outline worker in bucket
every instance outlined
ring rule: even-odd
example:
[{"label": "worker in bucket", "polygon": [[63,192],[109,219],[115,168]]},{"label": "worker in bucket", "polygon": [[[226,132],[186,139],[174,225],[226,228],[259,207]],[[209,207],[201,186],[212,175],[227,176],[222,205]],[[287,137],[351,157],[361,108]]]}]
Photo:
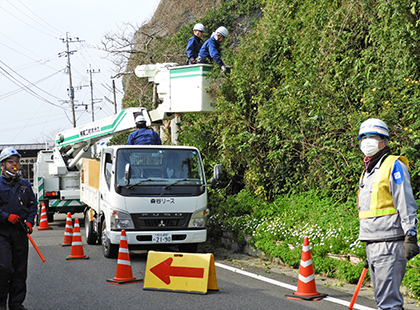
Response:
[{"label": "worker in bucket", "polygon": [[30,183],[20,177],[20,159],[21,155],[13,148],[9,147],[2,150],[0,154],[1,173],[0,180],[0,310],[6,309],[8,299],[9,310],[27,309],[22,305],[26,296],[26,287],[28,252],[28,242],[27,233],[32,233],[33,230],[34,220],[37,210],[37,203],[33,192]]},{"label": "worker in bucket", "polygon": [[127,140],[126,145],[161,145],[162,143],[160,138],[158,134],[153,130],[149,128],[147,128],[146,124],[146,120],[144,116],[142,115],[138,115],[135,120],[136,125],[138,129],[130,134]]},{"label": "worker in bucket", "polygon": [[198,54],[203,44],[202,38],[205,30],[204,24],[198,23],[194,25],[193,29],[193,33],[194,35],[188,40],[186,50],[187,58],[188,56],[187,64],[195,64],[198,56]]},{"label": "worker in bucket", "polygon": [[403,309],[404,299],[399,289],[405,274],[407,261],[419,254],[419,247],[417,243],[417,226],[418,220],[416,215],[417,205],[413,195],[408,168],[408,161],[406,157],[390,155],[390,148],[388,144],[390,137],[387,125],[381,120],[372,117],[361,124],[358,137],[360,141],[360,148],[364,155],[364,170],[359,183],[358,204],[360,224],[359,233],[359,240],[366,243],[366,256],[374,289],[375,299],[379,309]]},{"label": "worker in bucket", "polygon": [[201,48],[198,55],[197,63],[210,63],[213,61],[221,67],[223,72],[227,71],[224,63],[221,58],[220,45],[228,35],[228,31],[225,27],[221,26],[212,34],[211,38],[206,41]]}]

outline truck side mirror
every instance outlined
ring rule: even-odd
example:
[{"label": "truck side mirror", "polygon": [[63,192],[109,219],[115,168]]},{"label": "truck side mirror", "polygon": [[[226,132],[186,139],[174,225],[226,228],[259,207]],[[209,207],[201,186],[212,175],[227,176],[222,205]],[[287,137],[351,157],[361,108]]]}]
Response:
[{"label": "truck side mirror", "polygon": [[131,177],[131,168],[130,163],[128,163],[125,165],[124,176],[124,180],[127,181],[127,185],[129,185]]},{"label": "truck side mirror", "polygon": [[220,164],[216,164],[214,167],[214,175],[212,179],[211,180],[211,186],[214,187],[216,185],[222,180],[223,176],[222,166]]}]

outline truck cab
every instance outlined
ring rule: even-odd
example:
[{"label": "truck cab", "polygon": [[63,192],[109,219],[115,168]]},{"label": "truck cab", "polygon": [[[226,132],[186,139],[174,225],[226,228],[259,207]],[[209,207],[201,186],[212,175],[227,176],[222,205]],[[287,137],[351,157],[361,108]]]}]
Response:
[{"label": "truck cab", "polygon": [[[102,151],[99,170],[99,179],[98,190],[84,180],[96,178],[91,176],[82,178],[81,191],[81,200],[92,209],[87,213],[86,224],[86,235],[88,243],[94,243],[98,240],[102,242],[105,257],[116,257],[122,229],[126,231],[128,242],[130,249],[150,248],[159,245],[177,245],[181,251],[195,252],[198,244],[206,241],[207,235],[206,226],[209,212],[207,208],[207,186],[200,153],[195,147],[179,146],[112,146],[106,148]],[[213,179],[220,179],[220,174],[216,173]]]}]

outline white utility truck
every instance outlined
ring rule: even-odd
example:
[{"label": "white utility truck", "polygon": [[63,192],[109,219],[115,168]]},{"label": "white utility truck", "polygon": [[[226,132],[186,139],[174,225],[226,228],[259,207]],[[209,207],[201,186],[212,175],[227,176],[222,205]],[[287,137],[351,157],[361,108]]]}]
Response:
[{"label": "white utility truck", "polygon": [[[39,151],[35,168],[35,186],[40,205],[46,203],[48,220],[52,222],[54,213],[85,212],[86,239],[88,244],[102,243],[105,257],[117,257],[121,231],[125,229],[130,249],[154,247],[158,245],[176,245],[183,251],[195,251],[198,244],[206,241],[207,233],[206,226],[208,214],[207,203],[207,185],[200,153],[197,148],[182,146],[110,146],[102,149],[99,161],[91,158],[96,154],[91,150],[101,140],[136,128],[135,119],[140,114],[146,118],[148,125],[162,124],[162,120],[173,118],[175,113],[196,112],[209,112],[213,110],[212,98],[207,92],[208,82],[206,77],[212,66],[208,65],[180,66],[171,63],[139,66],[135,74],[157,84],[157,92],[162,102],[156,110],[148,112],[145,108],[129,108],[111,117],[64,131],[57,135],[53,150]],[[215,165],[211,185],[215,185],[222,177],[221,165]]]},{"label": "white utility truck", "polygon": [[[126,231],[129,246],[131,250],[149,248],[164,245],[177,245],[181,251],[196,252],[198,243],[206,242],[207,234],[206,226],[209,211],[207,207],[207,186],[200,154],[196,147],[168,146],[107,146],[102,152],[100,161],[83,159],[83,165],[81,189],[81,201],[87,205],[87,211],[85,217],[86,239],[88,244],[94,244],[99,240],[103,246],[104,257],[117,257],[121,231]],[[220,166],[215,166],[216,173],[211,183],[215,184],[220,177]]]},{"label": "white utility truck", "polygon": [[[85,212],[86,239],[88,244],[102,243],[105,257],[117,257],[120,239],[121,230],[125,229],[130,249],[150,248],[159,245],[177,245],[181,251],[196,251],[198,244],[206,241],[207,235],[206,227],[208,214],[207,203],[207,186],[200,152],[195,147],[179,146],[139,146],[123,145],[104,147],[101,152],[100,160],[92,159],[92,147],[99,140],[135,128],[135,117],[142,114],[150,125],[150,120],[146,108],[129,108],[114,116],[59,133],[56,139],[56,145],[52,151],[41,151],[38,156],[36,167],[37,184],[39,201],[47,203],[49,218],[55,212]],[[215,184],[221,179],[221,166],[216,164],[211,184]]]}]

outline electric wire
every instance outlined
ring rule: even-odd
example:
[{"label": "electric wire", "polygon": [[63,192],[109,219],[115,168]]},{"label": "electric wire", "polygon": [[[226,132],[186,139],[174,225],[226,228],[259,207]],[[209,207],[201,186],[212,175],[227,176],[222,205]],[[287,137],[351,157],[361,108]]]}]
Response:
[{"label": "electric wire", "polygon": [[[38,60],[21,52],[22,51],[13,48],[9,46],[4,43],[0,42],[0,44],[21,55],[35,62],[39,62],[41,60]],[[30,52],[40,58],[42,58],[41,56],[37,55],[20,44],[3,33],[0,32],[1,36],[2,35],[16,44],[22,48]],[[57,69],[50,66],[46,64],[42,64],[52,69]],[[44,60],[51,59],[57,56],[51,56],[47,58]]]},{"label": "electric wire", "polygon": [[[36,4],[40,10],[44,12],[44,14],[60,28],[61,28],[62,32],[64,32],[67,30],[63,28],[61,24],[54,20],[54,18],[49,15],[48,12],[45,11],[42,6],[37,3],[37,1],[33,0],[32,2]],[[58,27],[53,27],[56,28]]]},{"label": "electric wire", "polygon": [[[4,94],[0,94],[0,100],[6,99],[7,98],[22,91],[24,91],[24,87],[28,87],[30,85],[24,85],[24,86]],[[57,74],[62,72],[64,70],[60,70],[44,78],[31,83],[31,85],[35,85],[40,83],[56,75]],[[57,98],[56,96],[55,98]]]},{"label": "electric wire", "polygon": [[11,15],[17,19],[31,28],[40,32],[46,35],[51,37],[55,37],[56,36],[47,33],[31,25],[14,14],[10,12],[3,7],[0,6],[0,9],[2,9],[7,13]]},{"label": "electric wire", "polygon": [[[31,89],[23,84],[23,83],[19,81],[8,72],[1,66],[0,65],[0,70],[4,71],[4,73],[0,72],[1,73],[9,80],[16,85],[23,88],[23,90],[42,101],[43,101],[57,107],[62,108],[64,107],[55,104],[47,99],[42,97]],[[3,62],[0,59],[0,61],[2,64]],[[54,97],[56,96],[50,95]]]},{"label": "electric wire", "polygon": [[[55,30],[53,31],[56,31],[56,27],[53,26],[47,22],[37,14],[28,7],[20,0],[17,1],[22,5],[29,11],[39,19],[43,22],[50,27],[52,27],[50,28]],[[10,3],[9,0],[8,2]]]},{"label": "electric wire", "polygon": [[[49,93],[35,85],[11,68],[6,64],[2,61],[0,59],[0,63],[1,63],[14,73],[27,82],[30,83],[31,86],[33,86],[41,91],[54,98],[59,100],[62,98],[59,98]],[[30,89],[30,88],[24,85],[9,73],[3,68],[1,66],[0,68],[4,71],[20,84],[25,88],[23,89]],[[44,101],[45,101],[50,103],[54,105],[54,104],[44,98],[43,97]],[[31,90],[33,93],[40,97],[40,96]]]}]

